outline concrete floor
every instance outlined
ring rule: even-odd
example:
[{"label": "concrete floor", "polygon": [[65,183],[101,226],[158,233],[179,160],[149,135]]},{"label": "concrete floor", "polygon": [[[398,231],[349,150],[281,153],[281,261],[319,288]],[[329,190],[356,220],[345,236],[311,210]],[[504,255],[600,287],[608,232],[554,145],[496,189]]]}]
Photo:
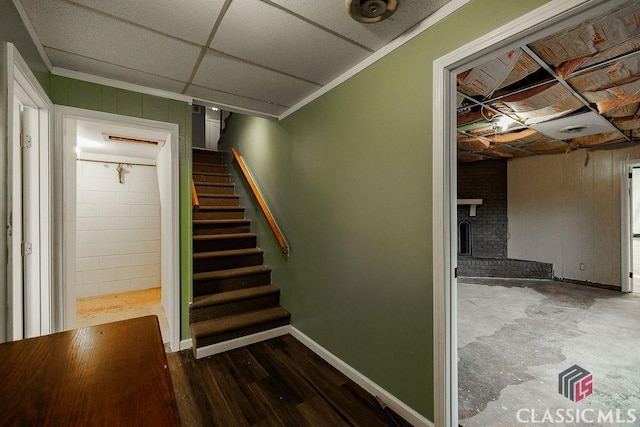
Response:
[{"label": "concrete floor", "polygon": [[[638,419],[632,423],[585,422],[580,424],[544,423],[537,425],[633,425],[640,426],[640,293],[629,294],[551,281],[537,280],[460,278],[458,284],[458,331],[459,419],[462,426],[503,426],[526,425],[519,422],[517,415],[522,408],[520,420],[530,418],[531,409],[542,418],[546,410],[551,410],[555,421],[557,410],[594,410],[594,413],[622,410],[623,421],[631,421],[626,412],[632,409]],[[558,393],[558,374],[575,363],[593,374],[593,394],[576,403]],[[592,417],[588,411],[587,422]]]},{"label": "concrete floor", "polygon": [[127,292],[116,294],[93,297],[81,298],[77,299],[77,327],[82,327],[91,326],[138,317],[150,315],[154,315],[158,316],[163,342],[165,343],[169,342],[169,328],[163,308],[161,304],[161,288],[153,288],[144,290]]}]

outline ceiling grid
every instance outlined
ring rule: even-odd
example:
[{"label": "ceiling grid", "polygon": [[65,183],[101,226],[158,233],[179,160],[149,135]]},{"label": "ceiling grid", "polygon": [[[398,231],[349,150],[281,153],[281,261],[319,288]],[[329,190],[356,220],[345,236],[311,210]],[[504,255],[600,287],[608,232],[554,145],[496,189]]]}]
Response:
[{"label": "ceiling grid", "polygon": [[577,149],[619,148],[640,143],[640,9],[640,4],[636,1],[610,2],[610,10],[593,18],[524,45],[458,74],[457,78],[458,102],[457,114],[458,130],[458,160],[463,161],[476,161],[488,159],[508,159],[525,156],[565,153]]},{"label": "ceiling grid", "polygon": [[232,110],[252,111],[265,116],[277,117],[312,94],[436,12],[452,0],[403,0],[397,11],[386,21],[373,25],[357,22],[349,17],[343,0],[328,0],[320,2],[293,2],[285,0],[101,0],[13,0],[34,32],[37,45],[42,45],[44,53],[54,69],[95,76],[101,78],[127,82],[192,97],[209,105],[220,105]]}]

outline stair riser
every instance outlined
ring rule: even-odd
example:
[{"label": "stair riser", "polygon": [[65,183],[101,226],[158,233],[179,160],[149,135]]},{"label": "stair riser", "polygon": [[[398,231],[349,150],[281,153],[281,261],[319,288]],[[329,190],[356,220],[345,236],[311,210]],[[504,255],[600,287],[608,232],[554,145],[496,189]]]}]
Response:
[{"label": "stair riser", "polygon": [[251,287],[270,284],[270,272],[263,273],[222,279],[198,281],[194,280],[193,285],[193,295],[194,297],[229,291],[233,290],[244,289]]},{"label": "stair riser", "polygon": [[222,334],[197,339],[193,339],[194,348],[198,348],[222,342],[232,339],[280,327],[288,325],[290,321],[290,315],[285,318],[273,321],[229,332]]},{"label": "stair riser", "polygon": [[190,310],[190,318],[192,323],[239,314],[252,311],[279,306],[279,292],[267,295],[218,305]]},{"label": "stair riser", "polygon": [[193,180],[197,182],[218,183],[231,183],[231,180],[229,176],[211,175],[205,175],[201,174],[193,173]]},{"label": "stair riser", "polygon": [[213,224],[199,225],[193,224],[193,235],[210,235],[225,234],[246,233],[250,232],[250,225],[248,224],[241,225],[233,224]]},{"label": "stair riser", "polygon": [[193,220],[208,220],[231,219],[244,219],[244,209],[240,209],[236,210],[212,211],[197,211],[193,212]]},{"label": "stair riser", "polygon": [[193,253],[226,250],[251,248],[256,247],[256,236],[247,236],[247,237],[223,239],[205,240],[193,240]]},{"label": "stair riser", "polygon": [[204,154],[194,153],[192,157],[192,162],[199,163],[209,163],[213,164],[224,165],[224,161],[222,157],[218,155],[210,155]]},{"label": "stair riser", "polygon": [[205,172],[224,173],[228,173],[226,166],[222,165],[200,164],[193,164],[192,166],[192,170],[194,175],[198,173],[199,172]]},{"label": "stair riser", "polygon": [[226,257],[218,257],[202,259],[193,259],[193,272],[196,273],[210,271],[215,271],[227,269],[261,265],[263,264],[263,253],[258,253],[256,254]]},{"label": "stair riser", "polygon": [[201,206],[235,206],[239,207],[240,206],[238,197],[207,197],[203,196],[203,197],[199,196],[198,199]]},{"label": "stair riser", "polygon": [[235,188],[232,186],[228,186],[206,185],[202,185],[196,184],[196,191],[199,195],[200,193],[219,194],[224,194],[231,195],[235,194]]}]

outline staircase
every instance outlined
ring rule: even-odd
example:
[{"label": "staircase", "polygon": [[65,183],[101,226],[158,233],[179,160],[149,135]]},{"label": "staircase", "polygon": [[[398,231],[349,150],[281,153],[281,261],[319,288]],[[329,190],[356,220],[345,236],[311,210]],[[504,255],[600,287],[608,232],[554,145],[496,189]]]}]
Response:
[{"label": "staircase", "polygon": [[250,232],[250,221],[244,218],[244,210],[241,206],[222,156],[219,152],[193,148],[193,179],[200,205],[193,213],[193,301],[190,307],[190,322],[193,348],[196,358],[198,349],[289,324],[291,314],[279,305],[280,290],[271,284],[271,270],[263,264],[263,252],[256,247],[256,235]]}]

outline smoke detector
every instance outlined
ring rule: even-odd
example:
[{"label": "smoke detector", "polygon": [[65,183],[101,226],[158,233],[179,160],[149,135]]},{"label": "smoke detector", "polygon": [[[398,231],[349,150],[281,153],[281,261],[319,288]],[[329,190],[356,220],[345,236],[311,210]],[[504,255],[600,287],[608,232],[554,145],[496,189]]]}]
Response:
[{"label": "smoke detector", "polygon": [[375,23],[383,21],[392,15],[396,10],[398,6],[399,0],[346,0],[347,13],[355,20],[364,23]]}]

